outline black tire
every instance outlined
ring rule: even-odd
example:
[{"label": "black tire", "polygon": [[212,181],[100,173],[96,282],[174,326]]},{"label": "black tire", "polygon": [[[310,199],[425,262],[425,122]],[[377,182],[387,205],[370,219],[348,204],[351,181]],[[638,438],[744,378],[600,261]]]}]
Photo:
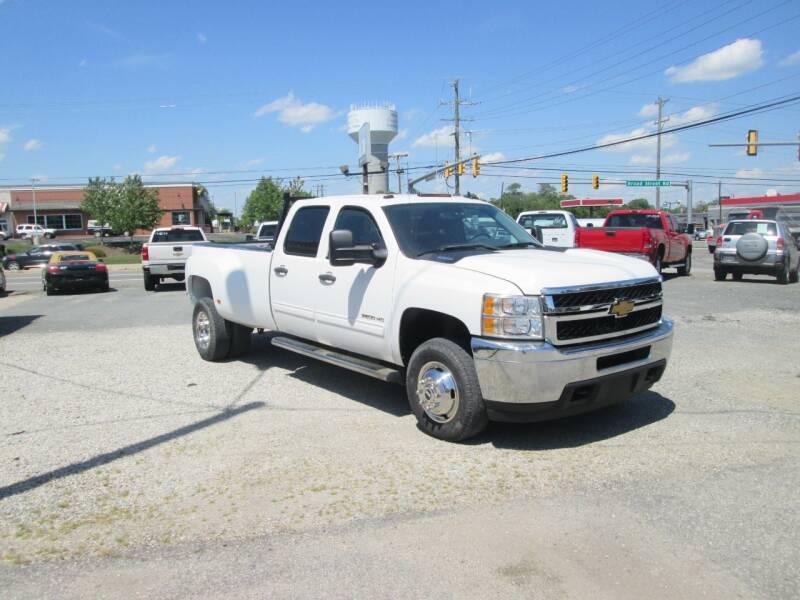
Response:
[{"label": "black tire", "polygon": [[792,283],[797,283],[800,278],[800,274],[798,271],[800,270],[800,266],[796,269],[792,271],[790,271],[789,276],[789,282]]},{"label": "black tire", "polygon": [[51,296],[55,294],[56,293],[56,289],[52,286],[48,284],[45,287],[45,292],[47,296]]},{"label": "black tire", "polygon": [[101,292],[107,292],[110,290],[110,286],[108,281],[107,281],[99,288]]},{"label": "black tire", "polygon": [[685,260],[685,265],[682,267],[678,267],[677,270],[678,275],[682,276],[686,276],[690,275],[691,271],[692,263],[692,255],[691,251],[688,251]]},{"label": "black tire", "polygon": [[[488,418],[477,375],[472,357],[461,347],[448,339],[434,338],[420,345],[411,356],[406,372],[406,391],[410,406],[417,419],[419,428],[432,437],[453,442],[461,441],[479,434],[487,426]],[[444,401],[450,398],[457,400],[450,413],[432,416],[434,410],[439,410],[438,406],[430,412],[423,407],[418,389],[423,384],[420,379],[422,368],[431,373],[430,365],[437,365],[447,371],[451,381],[455,383],[455,396],[451,387],[450,394],[443,394]]]},{"label": "black tire", "polygon": [[143,271],[144,289],[147,291],[151,291],[155,290],[156,279],[146,271]]},{"label": "black tire", "polygon": [[212,298],[201,298],[194,306],[192,325],[193,336],[198,353],[205,360],[215,362],[225,359],[228,355],[231,342],[225,320],[217,313]]},{"label": "black tire", "polygon": [[238,358],[248,353],[250,349],[253,329],[242,325],[225,321],[228,328],[228,333],[230,340],[230,347],[227,358]]},{"label": "black tire", "polygon": [[726,279],[727,273],[724,269],[714,267],[714,279],[717,281],[722,281]]},{"label": "black tire", "polygon": [[657,254],[655,263],[653,265],[659,275],[662,273],[663,268],[663,264],[662,260],[663,258],[663,254],[662,250],[659,249],[659,250]]},{"label": "black tire", "polygon": [[714,254],[715,250],[715,246],[710,246],[709,245],[708,250],[710,254]]},{"label": "black tire", "polygon": [[777,282],[780,284],[786,284],[789,282],[790,274],[790,270],[788,260],[788,256],[787,258],[782,266],[780,271],[776,274]]},{"label": "black tire", "polygon": [[743,274],[741,273],[732,273],[732,279],[735,281],[741,281],[743,277]]}]

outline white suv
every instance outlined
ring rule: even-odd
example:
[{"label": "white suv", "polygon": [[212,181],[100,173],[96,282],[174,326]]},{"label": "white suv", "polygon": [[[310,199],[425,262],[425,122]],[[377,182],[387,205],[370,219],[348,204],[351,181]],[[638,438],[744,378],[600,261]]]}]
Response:
[{"label": "white suv", "polygon": [[19,237],[24,239],[38,236],[53,239],[56,235],[56,230],[45,228],[37,224],[19,224],[16,229],[16,235]]}]

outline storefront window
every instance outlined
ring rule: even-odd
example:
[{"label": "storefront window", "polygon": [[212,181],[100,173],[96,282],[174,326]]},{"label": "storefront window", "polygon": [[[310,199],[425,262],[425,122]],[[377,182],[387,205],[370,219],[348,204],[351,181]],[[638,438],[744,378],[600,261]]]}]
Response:
[{"label": "storefront window", "polygon": [[64,220],[63,215],[59,214],[57,215],[45,215],[45,225],[47,228],[58,229],[64,229],[63,220]]},{"label": "storefront window", "polygon": [[172,211],[172,225],[188,225],[190,221],[189,220],[189,211]]},{"label": "storefront window", "polygon": [[82,229],[83,227],[82,214],[65,214],[64,217],[64,229]]}]

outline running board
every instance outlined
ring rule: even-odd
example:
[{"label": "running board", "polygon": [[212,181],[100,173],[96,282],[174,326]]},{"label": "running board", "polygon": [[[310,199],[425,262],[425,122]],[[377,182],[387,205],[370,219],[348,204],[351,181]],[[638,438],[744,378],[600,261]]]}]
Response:
[{"label": "running board", "polygon": [[292,338],[278,336],[271,339],[272,345],[287,350],[337,366],[390,383],[402,383],[402,378],[399,370],[377,363],[317,346]]}]

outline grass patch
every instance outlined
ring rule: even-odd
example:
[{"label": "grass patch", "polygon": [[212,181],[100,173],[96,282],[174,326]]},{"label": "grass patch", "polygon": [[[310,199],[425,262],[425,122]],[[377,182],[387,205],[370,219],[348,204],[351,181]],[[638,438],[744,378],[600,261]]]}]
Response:
[{"label": "grass patch", "polygon": [[141,255],[116,255],[114,256],[109,256],[103,259],[104,263],[109,265],[128,264],[141,264]]}]

